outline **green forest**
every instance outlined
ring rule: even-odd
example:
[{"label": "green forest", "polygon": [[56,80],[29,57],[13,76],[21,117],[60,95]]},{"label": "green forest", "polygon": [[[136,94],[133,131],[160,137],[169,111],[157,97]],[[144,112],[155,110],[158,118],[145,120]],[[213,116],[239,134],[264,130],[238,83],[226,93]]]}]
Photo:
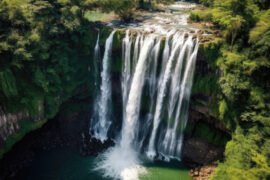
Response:
[{"label": "green forest", "polygon": [[[93,33],[96,29],[96,24],[87,19],[87,12],[96,9],[101,9],[104,13],[114,12],[124,21],[131,21],[136,10],[154,10],[156,5],[160,3],[171,3],[175,1],[157,0],[57,0],[0,0],[0,107],[9,113],[28,112],[30,124],[21,125],[27,129],[14,136],[0,152],[1,156],[10,149],[12,145],[20,139],[30,130],[40,127],[36,119],[46,121],[54,117],[58,112],[61,104],[72,96],[77,87],[87,82],[89,93],[95,88],[89,82],[93,75],[86,67],[92,68],[94,66],[91,60],[94,53],[88,49],[94,49],[96,37]],[[193,23],[208,23],[214,25],[210,28],[219,31],[220,37],[217,38],[220,45],[213,60],[215,66],[220,73],[215,86],[219,89],[215,93],[217,99],[219,120],[223,122],[231,133],[232,139],[226,144],[225,157],[220,161],[211,179],[220,180],[265,180],[270,179],[270,51],[270,0],[194,0],[201,5],[191,12],[189,21]]]},{"label": "green forest", "polygon": [[225,159],[223,163],[221,161],[212,179],[270,179],[270,141],[269,137],[270,127],[270,94],[268,90],[270,85],[270,13],[270,2],[266,0],[245,0],[241,1],[235,0],[201,0],[200,3],[204,4],[206,7],[191,14],[191,20],[200,22],[201,21],[212,22],[221,32],[224,43],[221,48],[219,56],[216,61],[217,66],[221,72],[218,82],[221,92],[219,96],[219,113],[220,119],[232,130],[232,140],[226,144]]}]

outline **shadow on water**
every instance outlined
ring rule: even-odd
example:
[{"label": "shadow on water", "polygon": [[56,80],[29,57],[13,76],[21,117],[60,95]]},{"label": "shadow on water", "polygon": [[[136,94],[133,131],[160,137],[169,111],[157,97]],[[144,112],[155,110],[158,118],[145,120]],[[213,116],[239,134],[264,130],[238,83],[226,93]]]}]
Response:
[{"label": "shadow on water", "polygon": [[[96,162],[96,158],[92,156],[85,157],[80,155],[78,151],[72,149],[62,148],[52,150],[48,151],[42,151],[38,152],[32,164],[24,174],[18,179],[23,180],[110,180],[112,179],[102,177],[102,176],[99,172],[94,170]],[[148,172],[141,176],[139,180],[190,180],[190,177],[188,175],[188,169],[184,167],[181,163],[177,162],[172,162],[168,163],[159,161],[160,162],[149,163],[145,163],[144,166]]]},{"label": "shadow on water", "polygon": [[95,167],[95,157],[90,156],[86,157],[81,156],[78,151],[70,149],[54,149],[56,150],[39,152],[34,160],[32,167],[30,168],[26,179],[29,180],[108,180],[110,179],[103,178],[99,172],[93,170]]},{"label": "shadow on water", "polygon": [[141,180],[191,180],[191,178],[188,174],[189,169],[182,164],[181,162],[177,161],[166,162],[162,161],[156,161],[153,163],[145,163],[144,166],[146,167],[147,171],[147,173],[146,174],[141,176]]},{"label": "shadow on water", "polygon": [[177,170],[181,169],[190,170],[184,166],[181,162],[174,160],[169,161],[171,162],[158,161],[145,163],[144,166],[150,168],[156,167],[161,168],[165,168]]}]

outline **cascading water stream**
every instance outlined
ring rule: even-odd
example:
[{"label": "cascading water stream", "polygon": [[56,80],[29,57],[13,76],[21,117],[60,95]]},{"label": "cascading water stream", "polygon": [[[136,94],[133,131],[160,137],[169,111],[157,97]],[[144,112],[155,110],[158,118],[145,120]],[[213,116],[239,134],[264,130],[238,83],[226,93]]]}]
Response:
[{"label": "cascading water stream", "polygon": [[[178,121],[178,119],[173,117],[175,110],[176,104],[179,108],[181,106],[181,102],[177,98],[179,94],[181,85],[181,80],[182,70],[184,62],[185,56],[189,63],[190,52],[191,54],[191,49],[193,45],[192,40],[192,36],[189,36],[187,40],[184,42],[182,47],[181,48],[177,61],[172,77],[171,81],[169,97],[168,114],[168,120],[169,118],[167,125],[164,139],[160,145],[159,146],[159,151],[163,154],[173,154],[172,150],[168,149],[170,147],[169,144],[173,141],[172,137],[176,130],[170,126],[172,123]],[[182,35],[181,39],[184,38]]]},{"label": "cascading water stream", "polygon": [[[110,70],[110,63],[112,51],[112,44],[115,31],[113,31],[110,35],[106,41],[104,57],[103,58],[102,64],[101,82],[101,86],[100,88],[101,92],[100,97],[99,95],[96,105],[98,106],[95,108],[94,117],[91,122],[90,133],[91,133],[93,137],[102,141],[103,142],[108,139],[107,138],[107,134],[111,124],[110,116],[111,102],[111,91]],[[96,117],[96,114],[98,114],[98,117]]]},{"label": "cascading water stream", "polygon": [[[179,121],[183,122],[186,121],[186,117],[180,118],[180,110],[185,117],[188,109],[185,108],[188,106],[188,102],[189,101],[183,102],[183,95],[188,100],[191,92],[191,87],[187,85],[187,75],[192,78],[188,80],[192,81],[193,77],[193,72],[194,67],[189,66],[197,59],[194,59],[194,53],[197,53],[197,49],[195,48],[191,56],[191,54],[194,44],[192,40],[192,36],[190,34],[182,49],[180,53],[177,65],[172,79],[170,96],[169,113],[169,120],[174,116],[173,125],[172,127],[167,127],[166,134],[162,145],[164,146],[161,148],[166,150],[162,153],[175,157],[180,157],[181,153],[181,148],[177,148],[175,144],[182,144],[183,135],[180,132],[180,137],[177,138],[177,127],[182,131],[185,125],[185,123],[179,127]],[[180,78],[183,64],[183,61],[186,56],[186,67],[184,73],[183,78]],[[173,114],[175,111],[175,106],[178,99],[178,102],[176,110],[176,114]],[[182,105],[186,106],[183,108]],[[179,98],[176,97],[179,96]]]},{"label": "cascading water stream", "polygon": [[98,84],[99,69],[98,65],[100,60],[100,48],[99,41],[100,35],[98,32],[98,35],[96,43],[94,50],[94,65],[95,81],[95,86],[99,85]]},{"label": "cascading water stream", "polygon": [[181,46],[183,42],[180,40],[175,43],[179,36],[178,32],[177,34],[174,35],[173,39],[174,39],[172,47],[172,51],[168,61],[167,62],[164,74],[162,78],[160,86],[158,88],[158,92],[156,106],[155,112],[153,125],[153,129],[151,134],[149,144],[148,151],[147,153],[148,157],[153,158],[156,156],[155,143],[157,135],[158,128],[161,120],[161,116],[163,104],[163,102],[167,88],[167,84],[170,78],[171,74],[171,72],[174,60],[175,60],[177,52],[179,51],[179,47]]},{"label": "cascading water stream", "polygon": [[128,98],[127,105],[125,110],[126,116],[125,114],[126,119],[123,120],[123,124],[121,141],[120,144],[122,148],[130,147],[135,137],[136,129],[136,123],[139,117],[140,109],[140,104],[142,92],[142,90],[144,83],[144,79],[145,73],[147,69],[147,63],[148,55],[150,54],[152,47],[154,43],[154,37],[155,36],[151,35],[147,37],[146,37],[145,41],[144,41],[134,74],[130,89],[130,92]]},{"label": "cascading water stream", "polygon": [[[144,82],[144,78],[147,68],[147,64],[148,56],[152,49],[154,43],[155,37],[152,35],[146,37],[143,43],[135,70],[133,76],[132,81],[130,84],[130,91],[128,95],[127,100],[123,99],[123,103],[127,102],[123,117],[126,117],[123,121],[123,125],[121,135],[121,139],[119,143],[114,148],[110,149],[102,155],[98,165],[98,169],[103,170],[105,176],[112,177],[116,179],[133,180],[137,180],[139,177],[140,162],[138,158],[138,154],[133,147],[136,134],[137,120],[138,122],[140,108],[140,104]],[[123,70],[124,73],[129,72],[131,63],[125,63]],[[127,35],[124,41],[124,46],[128,45],[128,31]],[[129,83],[123,79],[122,86],[129,86]],[[124,60],[130,60],[129,57],[124,56]],[[124,87],[123,90],[128,89],[128,87]],[[119,154],[121,157],[119,160]],[[125,50],[130,50],[126,48]]]},{"label": "cascading water stream", "polygon": [[133,66],[132,71],[133,69],[132,73],[134,73],[134,72],[138,58],[140,51],[139,53],[140,48],[140,44],[142,37],[140,34],[138,34],[135,41],[134,48],[133,61],[132,68]]},{"label": "cascading water stream", "polygon": [[[123,64],[122,75],[122,80],[121,84],[122,88],[122,93],[123,110],[126,107],[128,98],[130,85],[132,72],[131,58],[131,50],[132,40],[129,35],[129,31],[127,31],[126,34],[125,38],[123,39],[122,48],[122,54],[124,62]],[[125,116],[126,114],[124,110],[123,113],[123,119],[127,118]]]}]

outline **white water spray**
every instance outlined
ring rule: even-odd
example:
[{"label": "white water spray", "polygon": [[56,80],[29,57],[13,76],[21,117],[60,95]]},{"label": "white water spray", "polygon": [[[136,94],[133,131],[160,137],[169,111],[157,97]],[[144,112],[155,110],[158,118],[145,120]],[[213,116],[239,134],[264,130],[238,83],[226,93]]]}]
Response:
[{"label": "white water spray", "polygon": [[98,107],[96,109],[98,116],[98,118],[95,117],[91,120],[93,120],[92,124],[93,124],[90,130],[91,134],[96,138],[102,141],[103,142],[108,139],[107,138],[107,134],[111,124],[110,116],[111,100],[111,91],[110,70],[110,64],[112,49],[112,44],[115,31],[113,31],[110,35],[106,41],[105,53],[104,53],[101,77],[101,86],[100,91],[101,89],[101,95],[100,95],[97,103]]}]

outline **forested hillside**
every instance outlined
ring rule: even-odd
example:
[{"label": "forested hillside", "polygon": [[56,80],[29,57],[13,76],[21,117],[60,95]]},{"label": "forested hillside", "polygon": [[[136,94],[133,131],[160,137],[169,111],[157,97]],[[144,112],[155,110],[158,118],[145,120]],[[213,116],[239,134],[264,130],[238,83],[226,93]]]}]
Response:
[{"label": "forested hillside", "polygon": [[0,0],[0,103],[0,108],[3,108],[5,113],[12,113],[23,112],[29,117],[25,120],[31,121],[25,125],[20,123],[21,128],[20,132],[5,143],[4,152],[13,144],[31,129],[35,128],[35,124],[39,124],[39,120],[47,120],[55,116],[59,109],[60,104],[71,96],[72,91],[79,85],[88,80],[88,72],[84,67],[90,66],[92,55],[89,49],[95,46],[91,43],[96,39],[91,33],[93,29],[83,16],[85,9],[81,1],[51,1],[41,0],[37,1],[23,0]]},{"label": "forested hillside", "polygon": [[266,0],[202,0],[199,2],[208,7],[191,13],[191,19],[198,22],[203,21],[212,22],[216,28],[220,30],[224,43],[220,53],[220,57],[216,61],[216,66],[221,70],[221,75],[218,82],[222,93],[219,97],[219,109],[220,119],[223,120],[232,131],[233,139],[226,145],[225,161],[220,163],[212,179],[270,179],[270,123],[270,92],[269,94],[270,83],[270,1]]}]

